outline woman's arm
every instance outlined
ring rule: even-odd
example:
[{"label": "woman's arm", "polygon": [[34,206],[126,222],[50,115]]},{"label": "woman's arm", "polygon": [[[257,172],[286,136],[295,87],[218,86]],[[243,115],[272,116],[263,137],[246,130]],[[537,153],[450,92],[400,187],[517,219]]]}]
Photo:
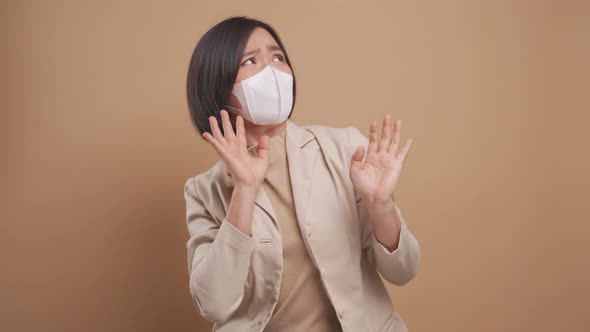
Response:
[{"label": "woman's arm", "polygon": [[383,277],[390,283],[401,286],[412,280],[417,273],[421,260],[421,253],[419,243],[409,229],[407,223],[403,217],[399,208],[395,202],[393,202],[397,217],[400,221],[401,227],[397,240],[398,244],[396,249],[391,251],[378,241],[375,235],[372,221],[367,208],[358,195],[357,197],[356,204],[362,231],[362,245],[365,251],[368,261],[373,264]]},{"label": "woman's arm", "polygon": [[[392,194],[389,201],[377,205],[372,202],[364,202],[361,194],[355,189],[355,200],[362,231],[362,245],[368,259],[376,268],[386,280],[395,285],[403,285],[412,279],[417,273],[421,259],[420,248],[416,239],[410,231]],[[350,161],[360,145],[365,147],[364,151],[368,151],[374,147],[369,147],[369,139],[362,134],[357,128],[349,127],[349,141]],[[367,154],[363,154],[362,161],[356,160],[361,166],[366,162]],[[389,250],[385,245],[391,248]]]},{"label": "woman's arm", "polygon": [[219,225],[204,205],[197,192],[194,178],[190,178],[185,184],[184,195],[186,202],[186,217],[188,229],[191,237],[187,243],[188,254],[189,286],[193,300],[201,315],[206,319],[213,322],[222,322],[227,320],[235,311],[241,303],[250,265],[250,257],[254,247],[254,242],[251,236],[252,216],[256,194],[255,188],[234,188],[227,215]]},{"label": "woman's arm", "polygon": [[187,244],[188,252],[188,265],[190,277],[190,288],[193,299],[203,317],[214,322],[225,322],[242,302],[244,285],[247,279],[250,263],[250,257],[254,247],[254,242],[251,236],[252,230],[252,216],[258,188],[263,181],[268,167],[268,156],[269,142],[267,134],[258,138],[257,157],[248,154],[243,118],[238,115],[236,119],[236,133],[234,133],[227,111],[221,110],[223,134],[215,117],[209,116],[211,132],[204,132],[202,136],[207,140],[220,156],[233,177],[234,187],[231,200],[226,215],[219,224],[208,211],[199,196],[194,177],[185,183],[185,195],[188,227],[191,237]]}]

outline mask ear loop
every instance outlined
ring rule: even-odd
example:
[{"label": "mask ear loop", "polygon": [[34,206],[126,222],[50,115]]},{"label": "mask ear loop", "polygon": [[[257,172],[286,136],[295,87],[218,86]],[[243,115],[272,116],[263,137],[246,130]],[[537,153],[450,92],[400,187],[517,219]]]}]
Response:
[{"label": "mask ear loop", "polygon": [[240,111],[242,110],[238,109],[226,104],[227,105],[224,105],[226,109],[236,115],[240,115]]}]

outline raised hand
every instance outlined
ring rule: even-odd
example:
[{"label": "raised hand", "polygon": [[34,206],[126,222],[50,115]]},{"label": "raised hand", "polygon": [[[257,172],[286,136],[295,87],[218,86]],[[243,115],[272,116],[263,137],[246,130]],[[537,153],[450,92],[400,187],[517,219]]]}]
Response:
[{"label": "raised hand", "polygon": [[258,187],[264,180],[268,168],[269,154],[269,137],[266,135],[261,136],[258,143],[258,153],[257,157],[253,157],[248,152],[243,119],[239,114],[236,119],[236,124],[237,134],[234,133],[227,110],[220,110],[225,137],[221,133],[217,120],[213,115],[209,117],[210,126],[213,134],[206,132],[202,135],[213,147],[224,161],[234,180],[235,187]]},{"label": "raised hand", "polygon": [[377,124],[376,120],[371,122],[369,139],[368,152],[364,166],[361,162],[365,153],[365,149],[363,145],[359,146],[353,155],[350,174],[355,190],[366,204],[375,205],[391,203],[392,198],[399,179],[404,161],[412,144],[412,138],[408,139],[400,150],[401,120],[397,120],[394,125],[393,136],[391,132],[391,115],[388,113],[383,121],[381,140],[378,140]]}]

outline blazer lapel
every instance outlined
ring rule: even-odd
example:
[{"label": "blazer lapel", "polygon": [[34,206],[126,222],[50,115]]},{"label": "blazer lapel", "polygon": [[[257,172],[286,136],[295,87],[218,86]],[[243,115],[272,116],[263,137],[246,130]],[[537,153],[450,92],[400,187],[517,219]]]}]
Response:
[{"label": "blazer lapel", "polygon": [[[285,135],[286,152],[288,163],[288,167],[297,219],[301,222],[307,219],[306,211],[305,207],[309,206],[309,202],[313,167],[319,150],[319,145],[315,142],[315,137],[311,132],[287,119]],[[257,193],[255,204],[264,210],[271,218],[276,227],[280,229],[276,214],[268,197],[262,185]]]},{"label": "blazer lapel", "polygon": [[288,165],[297,219],[300,225],[308,224],[307,214],[309,207],[310,192],[312,184],[312,175],[319,149],[319,146],[314,135],[306,129],[297,125],[288,119],[286,130],[286,150],[288,161]]}]

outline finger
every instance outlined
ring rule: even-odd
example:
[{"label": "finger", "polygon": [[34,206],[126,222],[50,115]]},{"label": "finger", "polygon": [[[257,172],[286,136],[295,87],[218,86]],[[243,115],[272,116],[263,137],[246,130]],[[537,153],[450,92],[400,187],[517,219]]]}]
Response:
[{"label": "finger", "polygon": [[400,152],[397,157],[401,162],[403,164],[409,152],[413,141],[412,138],[408,138],[408,139],[402,148]]},{"label": "finger", "polygon": [[224,130],[224,135],[227,141],[230,143],[234,142],[236,139],[236,137],[231,124],[228,113],[226,110],[221,110],[222,123]]},{"label": "finger", "polygon": [[236,119],[237,135],[237,140],[239,145],[246,147],[247,143],[246,139],[245,132],[244,124],[242,116],[238,115]]},{"label": "finger", "polygon": [[378,148],[378,138],[377,127],[377,123],[374,119],[370,124],[369,139],[368,152],[370,153],[377,152]]},{"label": "finger", "polygon": [[395,156],[397,155],[400,141],[401,129],[401,120],[396,120],[394,124],[393,141],[393,142],[389,148],[388,152]]},{"label": "finger", "polygon": [[258,157],[259,157],[268,161],[269,157],[269,137],[266,135],[264,135],[260,137],[258,147],[257,146],[258,152]]},{"label": "finger", "polygon": [[210,133],[206,132],[201,135],[209,142],[220,156],[220,157],[224,158],[225,154],[226,155],[224,146],[219,143],[216,138],[211,135]]},{"label": "finger", "polygon": [[386,114],[385,118],[384,118],[382,127],[381,140],[379,146],[379,151],[388,151],[388,149],[391,144],[391,130],[390,128],[391,116],[390,114]]},{"label": "finger", "polygon": [[212,116],[209,117],[209,118],[211,130],[214,138],[221,144],[224,145],[227,143],[220,130],[218,124],[216,117]]},{"label": "finger", "polygon": [[362,167],[362,161],[365,153],[364,149],[365,150],[364,146],[360,145],[356,150],[352,157],[351,164],[351,168],[357,169],[361,169]]}]

